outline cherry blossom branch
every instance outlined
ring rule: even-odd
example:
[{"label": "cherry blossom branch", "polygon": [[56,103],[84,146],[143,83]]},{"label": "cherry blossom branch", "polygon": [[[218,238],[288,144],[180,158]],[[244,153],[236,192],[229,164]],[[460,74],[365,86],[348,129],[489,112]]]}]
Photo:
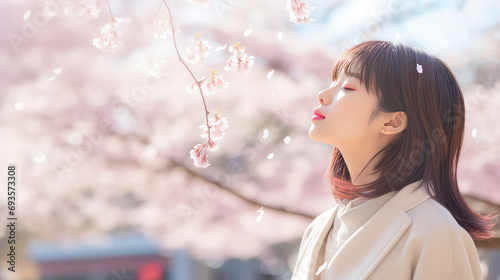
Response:
[{"label": "cherry blossom branch", "polygon": [[[210,132],[209,119],[208,117],[209,113],[201,86],[201,82],[196,79],[196,78],[190,69],[187,65],[183,60],[179,52],[176,42],[175,35],[175,31],[173,22],[171,12],[168,5],[165,0],[162,0],[162,1],[166,7],[169,14],[172,32],[172,35],[175,49],[179,59],[181,62],[186,68],[194,80],[199,89],[200,93],[203,103],[205,111],[206,125],[207,125],[208,137],[207,143],[209,143],[211,139]],[[205,147],[208,148],[208,145]]]},{"label": "cherry blossom branch", "polygon": [[106,0],[110,14],[111,18],[115,18],[114,17],[112,13],[111,6],[110,8],[109,0]]},{"label": "cherry blossom branch", "polygon": [[[300,212],[286,209],[282,207],[264,204],[260,202],[247,197],[235,191],[233,187],[224,186],[224,185],[217,181],[211,180],[205,176],[189,168],[184,164],[173,159],[169,159],[170,165],[168,164],[163,167],[159,169],[154,169],[154,172],[161,173],[163,174],[165,171],[169,171],[173,169],[173,167],[178,167],[185,171],[185,172],[193,177],[201,179],[234,196],[252,205],[254,205],[260,208],[261,207],[278,212],[289,214],[297,216],[311,220],[315,218],[315,216],[310,214]],[[130,134],[126,135],[116,135],[121,138],[125,138],[129,137],[133,138],[142,143],[145,147],[150,144],[147,138],[141,136],[136,134]],[[133,163],[142,169],[140,161],[133,161]],[[124,159],[120,159],[116,161],[120,164],[124,163]]]},{"label": "cherry blossom branch", "polygon": [[[263,207],[267,209],[288,214],[294,215],[305,218],[311,220],[315,218],[315,216],[308,214],[296,211],[286,209],[282,207],[263,204],[258,201],[249,198],[235,191],[231,188],[225,186],[216,181],[211,180],[203,175],[196,172],[192,170],[183,164],[171,159],[170,161],[174,167],[179,167],[189,174],[193,177],[199,178],[231,194],[248,203],[259,207]],[[163,172],[166,170],[160,170],[158,172]]]}]

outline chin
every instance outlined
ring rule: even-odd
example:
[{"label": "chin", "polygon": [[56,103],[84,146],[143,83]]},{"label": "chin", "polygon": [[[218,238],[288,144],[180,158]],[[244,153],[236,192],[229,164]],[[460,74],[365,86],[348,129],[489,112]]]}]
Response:
[{"label": "chin", "polygon": [[309,138],[312,140],[316,142],[322,143],[330,145],[335,145],[331,143],[334,142],[330,139],[324,138],[326,137],[320,137],[322,136],[317,134],[318,131],[314,131],[314,127],[311,127],[310,131],[309,129]]},{"label": "chin", "polygon": [[311,126],[308,133],[310,139],[314,141],[318,141],[316,140],[317,136],[314,134],[316,134],[314,130],[315,130],[314,127],[314,125],[311,125]]},{"label": "chin", "polygon": [[324,138],[321,137],[317,135],[316,134],[312,129],[309,132],[309,138],[314,141],[315,141],[315,142],[326,143]]}]

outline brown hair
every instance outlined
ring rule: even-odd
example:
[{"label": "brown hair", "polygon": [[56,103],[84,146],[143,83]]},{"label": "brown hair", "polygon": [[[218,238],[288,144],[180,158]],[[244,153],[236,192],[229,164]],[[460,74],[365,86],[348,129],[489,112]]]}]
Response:
[{"label": "brown hair", "polygon": [[350,48],[335,63],[332,70],[332,80],[335,81],[340,73],[358,77],[369,92],[377,95],[379,105],[371,117],[376,116],[379,111],[392,112],[404,111],[407,116],[407,126],[400,137],[380,150],[368,163],[378,157],[374,167],[374,173],[381,174],[376,180],[368,184],[354,186],[351,181],[351,177],[340,150],[335,148],[329,169],[325,176],[329,178],[334,196],[339,199],[353,199],[357,197],[376,197],[394,190],[399,190],[409,184],[422,179],[427,191],[434,199],[447,208],[460,225],[475,239],[489,238],[493,235],[494,217],[481,215],[472,210],[460,195],[457,179],[457,167],[464,134],[465,110],[463,94],[457,81],[449,67],[440,59],[404,44],[381,41],[367,41]]}]

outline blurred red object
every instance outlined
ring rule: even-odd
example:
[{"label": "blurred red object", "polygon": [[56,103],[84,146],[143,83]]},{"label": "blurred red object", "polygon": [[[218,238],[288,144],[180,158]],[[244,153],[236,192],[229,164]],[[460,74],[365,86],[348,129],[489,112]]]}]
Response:
[{"label": "blurred red object", "polygon": [[142,266],[137,270],[137,275],[136,273],[137,280],[162,280],[163,278],[163,268],[160,262],[153,261]]}]

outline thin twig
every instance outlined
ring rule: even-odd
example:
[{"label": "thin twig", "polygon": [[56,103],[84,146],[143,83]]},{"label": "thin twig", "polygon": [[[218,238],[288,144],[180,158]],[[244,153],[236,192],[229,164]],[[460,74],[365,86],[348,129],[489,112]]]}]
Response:
[{"label": "thin twig", "polygon": [[114,17],[112,13],[111,6],[110,8],[109,0],[106,0],[109,10],[111,18],[115,18]]},{"label": "thin twig", "polygon": [[204,106],[205,110],[206,118],[206,122],[208,134],[207,147],[204,149],[207,149],[209,145],[211,138],[210,133],[209,119],[208,117],[209,113],[201,86],[201,82],[196,79],[196,78],[190,69],[187,65],[183,60],[178,50],[175,37],[175,30],[173,22],[173,19],[168,5],[165,0],[162,0],[167,9],[167,10],[169,14],[172,32],[172,35],[175,49],[179,59],[189,72],[195,81],[195,82],[199,89]]}]

